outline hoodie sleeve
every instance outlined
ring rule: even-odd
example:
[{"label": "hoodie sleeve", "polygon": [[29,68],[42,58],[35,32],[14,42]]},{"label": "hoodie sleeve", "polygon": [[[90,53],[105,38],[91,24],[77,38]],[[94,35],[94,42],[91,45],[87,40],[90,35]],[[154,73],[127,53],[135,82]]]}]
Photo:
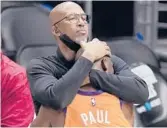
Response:
[{"label": "hoodie sleeve", "polygon": [[[55,69],[51,68],[52,66],[51,66],[39,59],[35,59],[31,61],[27,69],[27,72],[30,83],[31,90],[34,100],[38,101],[40,103],[45,106],[49,106],[56,110],[63,109],[68,105],[69,105],[77,93],[82,83],[86,77],[89,73],[93,65],[93,63],[85,58],[81,56],[76,62],[70,70],[64,75],[59,79],[54,76],[53,72],[53,70],[55,74],[59,72],[61,72],[61,70],[57,68]],[[52,67],[56,67],[56,65],[55,65]]]},{"label": "hoodie sleeve", "polygon": [[95,88],[100,88],[104,91],[109,92],[107,93],[113,94],[117,96],[123,100],[129,102],[141,104],[145,102],[148,98],[149,95],[147,86],[144,80],[143,80],[136,75],[132,72],[131,71],[129,67],[123,60],[118,57],[113,55],[112,58],[112,59],[114,70],[115,73],[108,73],[101,71],[93,69],[91,70],[90,75],[90,80],[92,84]]}]

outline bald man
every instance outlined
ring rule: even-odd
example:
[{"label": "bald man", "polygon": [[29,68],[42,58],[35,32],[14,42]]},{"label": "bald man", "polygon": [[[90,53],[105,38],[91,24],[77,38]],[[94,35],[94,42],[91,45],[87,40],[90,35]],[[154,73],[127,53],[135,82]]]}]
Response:
[{"label": "bald man", "polygon": [[[37,113],[41,104],[44,106],[49,107],[55,110],[62,110],[68,106],[72,102],[81,86],[86,77],[86,76],[90,76],[90,81],[94,88],[99,89],[114,95],[125,101],[134,103],[138,103],[142,104],[147,100],[148,96],[148,91],[146,83],[140,78],[131,72],[131,71],[126,63],[115,55],[111,55],[110,49],[105,42],[95,39],[88,41],[88,28],[89,16],[85,14],[82,8],[77,4],[73,2],[63,2],[55,7],[50,13],[49,17],[51,22],[52,28],[52,32],[56,40],[58,48],[55,52],[55,56],[44,57],[32,60],[27,68],[27,72],[30,83],[32,95],[34,99]],[[110,73],[102,71],[96,69],[92,69],[93,63],[106,55],[111,56],[111,60],[113,64],[114,73]],[[81,48],[83,51],[82,55],[75,61],[76,52]]]}]

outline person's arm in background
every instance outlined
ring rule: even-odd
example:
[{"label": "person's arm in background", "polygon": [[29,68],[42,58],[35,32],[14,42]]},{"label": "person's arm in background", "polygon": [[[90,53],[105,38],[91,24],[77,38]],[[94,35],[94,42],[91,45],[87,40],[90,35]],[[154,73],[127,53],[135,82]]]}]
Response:
[{"label": "person's arm in background", "polygon": [[143,80],[136,75],[132,72],[131,71],[129,67],[123,60],[118,57],[114,55],[112,55],[111,60],[113,63],[113,65],[115,73],[108,73],[93,69],[91,70],[90,75],[90,80],[93,84],[95,88],[100,88],[104,91],[109,92],[107,93],[113,94],[117,96],[123,100],[129,102],[142,104],[143,103],[148,99],[149,94],[147,86],[144,80]]},{"label": "person's arm in background", "polygon": [[34,107],[32,98],[30,90],[29,85],[27,78],[25,69],[24,69],[18,65],[16,66],[16,64],[8,59],[8,58],[4,56],[2,57],[1,66],[1,127],[28,127],[29,125],[33,120],[35,112],[34,111]]}]

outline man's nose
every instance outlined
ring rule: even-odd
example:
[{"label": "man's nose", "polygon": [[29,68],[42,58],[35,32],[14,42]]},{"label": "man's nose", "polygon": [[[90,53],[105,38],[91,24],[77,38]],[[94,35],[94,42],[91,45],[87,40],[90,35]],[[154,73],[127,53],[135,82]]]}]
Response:
[{"label": "man's nose", "polygon": [[78,17],[78,26],[85,26],[85,24],[84,20],[80,17],[79,19]]}]

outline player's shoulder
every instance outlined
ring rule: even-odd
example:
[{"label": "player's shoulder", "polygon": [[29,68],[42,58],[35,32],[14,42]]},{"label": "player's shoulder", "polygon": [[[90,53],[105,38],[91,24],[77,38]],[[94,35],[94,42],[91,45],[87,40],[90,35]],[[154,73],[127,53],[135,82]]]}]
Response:
[{"label": "player's shoulder", "polygon": [[12,60],[10,59],[6,56],[2,54],[1,55],[1,71],[3,75],[6,75],[13,76],[17,75],[21,73],[26,73],[26,72],[25,68],[18,64]]}]

